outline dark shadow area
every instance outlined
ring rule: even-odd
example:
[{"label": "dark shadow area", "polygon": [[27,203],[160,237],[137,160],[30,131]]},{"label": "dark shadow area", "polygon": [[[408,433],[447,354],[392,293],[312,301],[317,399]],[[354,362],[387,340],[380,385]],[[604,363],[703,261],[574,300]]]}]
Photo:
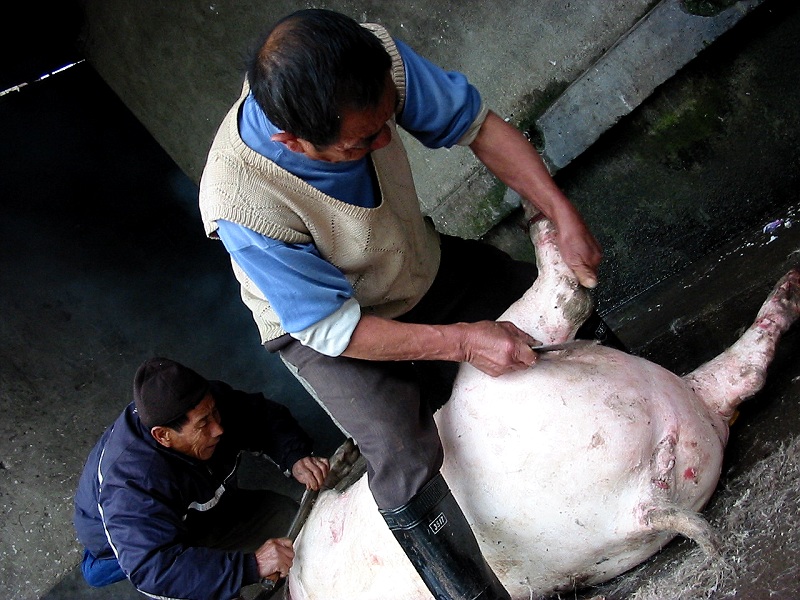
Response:
[{"label": "dark shadow area", "polygon": [[[104,590],[89,590],[74,568],[81,554],[72,527],[72,495],[85,458],[97,438],[131,399],[131,382],[138,364],[156,354],[182,361],[210,378],[224,380],[241,389],[259,391],[288,406],[316,441],[318,454],[330,454],[343,438],[324,413],[275,357],[261,348],[253,320],[242,302],[223,247],[205,237],[199,217],[196,186],[188,180],[86,62],[0,97],[0,188],[2,195],[0,266],[0,430],[0,579],[7,598],[39,598],[48,591],[40,586],[68,575],[47,598],[121,598],[127,582]],[[73,54],[54,52],[23,72],[60,62]]]},{"label": "dark shadow area", "polygon": [[76,2],[72,0],[47,0],[43,2],[20,2],[6,3],[3,8],[3,17],[0,22],[0,92],[16,85],[33,81],[65,65],[83,59],[77,41],[82,25],[82,14]]}]

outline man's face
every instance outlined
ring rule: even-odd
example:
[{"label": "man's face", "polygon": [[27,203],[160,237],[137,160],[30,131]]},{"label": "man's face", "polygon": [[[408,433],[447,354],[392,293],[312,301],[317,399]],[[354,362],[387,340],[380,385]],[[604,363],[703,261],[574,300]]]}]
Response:
[{"label": "man's face", "polygon": [[188,421],[179,432],[169,429],[166,445],[171,448],[186,455],[202,460],[209,460],[214,452],[223,432],[219,414],[213,397],[209,392],[202,401],[193,409],[187,413]]},{"label": "man's face", "polygon": [[342,117],[342,124],[338,141],[323,148],[318,148],[304,141],[303,151],[309,158],[330,162],[342,162],[359,160],[369,153],[385,147],[391,140],[391,132],[387,123],[395,113],[397,102],[397,92],[390,79],[387,80],[383,96],[376,107],[357,111],[345,111]]}]

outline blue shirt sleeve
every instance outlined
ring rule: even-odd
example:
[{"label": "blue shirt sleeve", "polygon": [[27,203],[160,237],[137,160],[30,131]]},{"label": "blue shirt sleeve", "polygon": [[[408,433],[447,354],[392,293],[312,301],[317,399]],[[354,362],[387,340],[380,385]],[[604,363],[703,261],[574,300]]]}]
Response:
[{"label": "blue shirt sleeve", "polygon": [[409,46],[399,40],[395,40],[399,52],[405,64],[406,84],[406,97],[403,109],[397,120],[397,123],[427,147],[432,148],[452,147],[468,130],[480,112],[482,101],[479,93],[462,73],[446,71],[415,53]]},{"label": "blue shirt sleeve", "polygon": [[339,310],[353,295],[352,287],[341,271],[321,257],[314,244],[289,244],[266,237],[242,226],[220,219],[217,223],[220,238],[233,259],[248,275],[270,303],[280,319],[282,327],[289,333],[301,332]]}]

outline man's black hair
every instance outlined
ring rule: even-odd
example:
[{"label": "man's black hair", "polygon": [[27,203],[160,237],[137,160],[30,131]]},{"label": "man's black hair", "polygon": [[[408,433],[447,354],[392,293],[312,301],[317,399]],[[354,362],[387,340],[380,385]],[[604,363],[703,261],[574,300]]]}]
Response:
[{"label": "man's black hair", "polygon": [[271,122],[281,129],[311,143],[318,148],[325,148],[339,139],[342,111],[376,107],[382,98],[391,64],[391,58],[377,38],[351,18],[337,12],[321,9],[310,9],[295,12],[280,20],[266,35],[251,59],[248,70],[248,81],[254,97]]}]

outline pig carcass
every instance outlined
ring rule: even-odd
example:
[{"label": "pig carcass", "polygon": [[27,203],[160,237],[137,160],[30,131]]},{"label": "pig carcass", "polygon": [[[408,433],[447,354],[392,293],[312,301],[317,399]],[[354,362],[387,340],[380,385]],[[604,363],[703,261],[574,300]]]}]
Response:
[{"label": "pig carcass", "polygon": [[[718,483],[730,417],[739,403],[760,389],[780,336],[800,314],[800,271],[793,269],[777,284],[748,330],[729,350],[684,377],[678,376],[647,360],[596,344],[541,355],[535,367],[494,379],[465,363],[460,369],[450,401],[435,415],[446,453],[443,474],[472,526],[486,558],[514,599],[527,599],[608,580],[649,558],[678,533],[689,537],[713,553],[713,532],[697,511],[705,505]],[[292,600],[427,599],[432,598],[380,517],[364,477],[344,492],[323,492],[296,544],[296,559],[288,579]],[[533,287],[502,316],[546,344],[570,340],[592,307],[588,295],[559,256],[551,223],[541,219],[531,227],[540,275]]]}]

